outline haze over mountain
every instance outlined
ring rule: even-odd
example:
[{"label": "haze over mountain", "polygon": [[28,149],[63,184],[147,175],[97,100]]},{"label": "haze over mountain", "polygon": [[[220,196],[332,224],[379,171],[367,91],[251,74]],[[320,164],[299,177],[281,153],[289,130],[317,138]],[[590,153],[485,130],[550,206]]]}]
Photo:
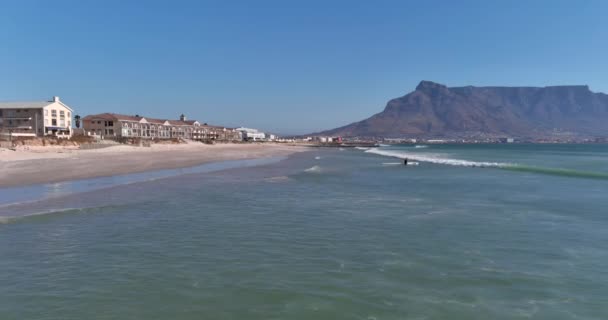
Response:
[{"label": "haze over mountain", "polygon": [[608,95],[601,93],[593,93],[587,85],[535,87],[450,87],[429,81],[421,81],[414,91],[402,97],[390,100],[383,111],[364,120],[331,130],[319,133],[315,135],[337,135],[347,137],[465,137],[491,136],[540,137],[557,134],[569,135],[608,136]]}]

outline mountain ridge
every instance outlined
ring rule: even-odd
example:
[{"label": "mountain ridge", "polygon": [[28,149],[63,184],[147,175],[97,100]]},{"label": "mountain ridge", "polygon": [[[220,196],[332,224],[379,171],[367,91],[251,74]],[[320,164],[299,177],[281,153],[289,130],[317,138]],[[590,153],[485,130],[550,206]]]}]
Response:
[{"label": "mountain ridge", "polygon": [[312,135],[337,135],[347,137],[465,137],[488,136],[541,137],[556,134],[602,136],[608,136],[608,94],[591,92],[588,85],[564,85],[540,87],[506,87],[496,86],[480,87],[474,86],[452,87],[424,79],[417,86],[415,90],[401,97],[390,100],[382,111],[366,119],[337,128],[317,133]]}]

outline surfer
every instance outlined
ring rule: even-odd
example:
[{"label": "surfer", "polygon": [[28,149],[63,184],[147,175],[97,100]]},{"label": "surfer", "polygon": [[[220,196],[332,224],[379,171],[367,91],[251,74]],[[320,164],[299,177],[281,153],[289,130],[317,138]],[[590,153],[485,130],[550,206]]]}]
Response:
[{"label": "surfer", "polygon": [[407,166],[408,164],[408,158],[405,158],[404,161],[404,165]]}]

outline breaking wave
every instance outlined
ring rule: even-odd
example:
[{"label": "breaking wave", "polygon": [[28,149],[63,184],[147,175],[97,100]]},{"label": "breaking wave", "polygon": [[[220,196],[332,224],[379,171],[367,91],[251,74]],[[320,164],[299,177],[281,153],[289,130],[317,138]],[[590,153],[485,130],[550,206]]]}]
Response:
[{"label": "breaking wave", "polygon": [[570,169],[543,167],[524,165],[512,163],[490,162],[482,162],[448,158],[433,154],[419,154],[393,150],[382,150],[374,148],[364,152],[402,159],[406,158],[417,161],[438,164],[455,166],[476,167],[482,167],[497,168],[510,171],[523,172],[556,176],[605,180],[608,180],[608,173],[600,172],[596,172],[582,171]]},{"label": "breaking wave", "polygon": [[428,148],[428,146],[426,145],[415,145],[414,148]]},{"label": "breaking wave", "polygon": [[371,153],[389,157],[393,157],[402,159],[406,158],[417,161],[431,163],[449,165],[455,166],[478,167],[502,167],[511,166],[513,165],[508,163],[492,162],[481,162],[465,160],[446,158],[437,155],[427,154],[423,154],[409,153],[401,151],[391,150],[382,150],[377,148],[373,148],[365,151],[367,153]]}]

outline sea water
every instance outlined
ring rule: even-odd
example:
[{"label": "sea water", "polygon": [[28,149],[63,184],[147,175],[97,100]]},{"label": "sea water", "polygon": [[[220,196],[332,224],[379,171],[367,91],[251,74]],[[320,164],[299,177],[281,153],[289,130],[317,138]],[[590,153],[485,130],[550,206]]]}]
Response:
[{"label": "sea water", "polygon": [[[0,319],[604,319],[608,318],[608,151],[607,145],[405,145],[366,149],[316,149],[253,167],[240,166],[221,171],[176,173],[156,179],[105,184],[102,188],[78,189],[45,199],[13,205],[7,199],[0,212],[0,310]],[[399,165],[405,157],[421,164],[413,167]],[[0,189],[2,195],[13,194],[15,189]]]}]

